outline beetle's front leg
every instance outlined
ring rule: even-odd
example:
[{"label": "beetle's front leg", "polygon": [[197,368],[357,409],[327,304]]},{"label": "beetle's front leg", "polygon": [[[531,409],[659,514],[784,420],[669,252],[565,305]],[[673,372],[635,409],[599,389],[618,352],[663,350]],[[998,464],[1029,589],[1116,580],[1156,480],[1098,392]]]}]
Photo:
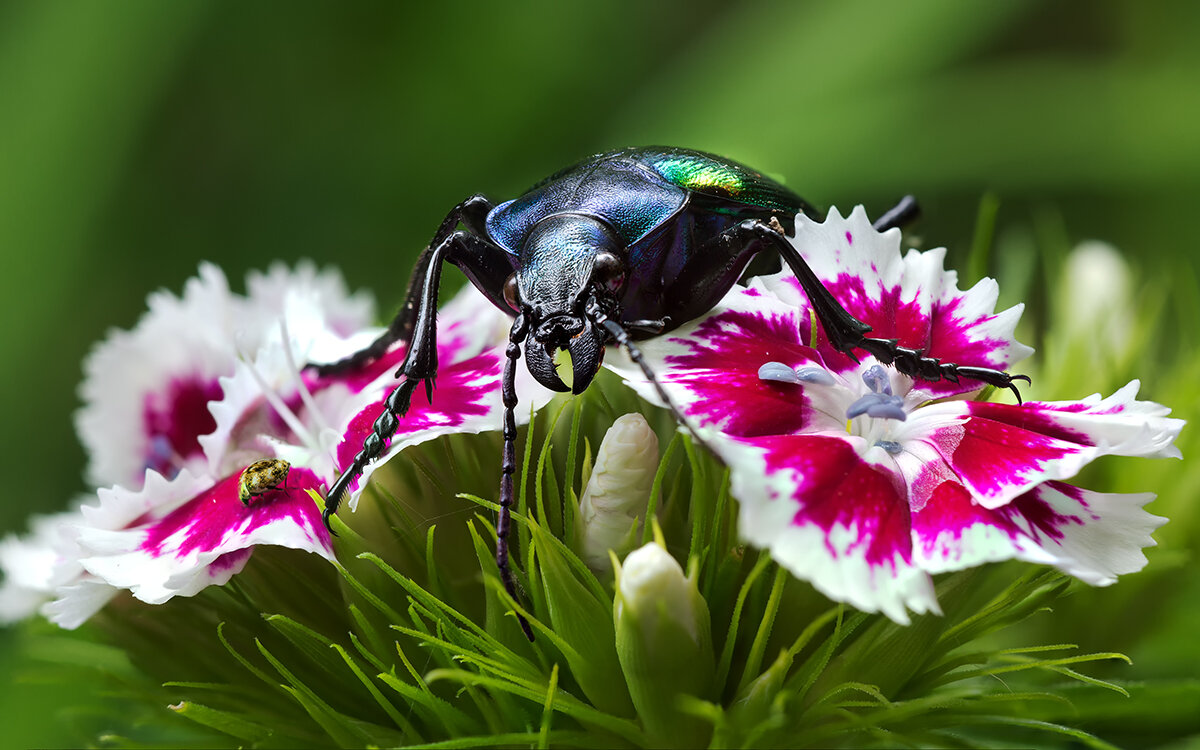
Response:
[{"label": "beetle's front leg", "polygon": [[1012,390],[1020,402],[1022,396],[1013,381],[1022,380],[1029,382],[1028,376],[1010,374],[1000,370],[941,362],[935,358],[925,356],[923,351],[899,346],[897,340],[866,337],[871,327],[850,314],[833,296],[811,269],[797,249],[787,240],[780,228],[759,220],[747,220],[726,232],[743,240],[753,237],[773,245],[798,279],[832,345],[839,351],[855,359],[853,349],[862,349],[876,357],[881,363],[894,365],[897,371],[914,378],[929,381],[947,380],[956,383],[962,377],[978,380],[987,384]]},{"label": "beetle's front leg", "polygon": [[382,356],[395,342],[409,338],[416,322],[418,310],[424,293],[424,281],[430,273],[431,263],[435,267],[441,264],[433,263],[435,250],[447,241],[460,223],[475,237],[486,237],[486,217],[494,206],[485,196],[478,194],[465,200],[450,211],[441,224],[430,244],[419,257],[407,290],[404,303],[385,332],[366,347],[336,362],[311,365],[322,377],[359,369]]},{"label": "beetle's front leg", "polygon": [[452,233],[423,254],[410,284],[409,301],[414,312],[411,323],[406,324],[409,334],[405,360],[395,375],[405,377],[386,399],[383,411],[374,423],[372,433],[365,440],[362,448],[334,484],[327,495],[324,516],[327,525],[353,482],[371,461],[381,455],[410,405],[412,393],[421,382],[425,382],[427,395],[432,401],[432,391],[437,372],[436,314],[441,273],[444,262],[450,262],[461,268],[472,282],[489,290],[499,290],[513,269],[515,259],[502,249],[466,231]]}]

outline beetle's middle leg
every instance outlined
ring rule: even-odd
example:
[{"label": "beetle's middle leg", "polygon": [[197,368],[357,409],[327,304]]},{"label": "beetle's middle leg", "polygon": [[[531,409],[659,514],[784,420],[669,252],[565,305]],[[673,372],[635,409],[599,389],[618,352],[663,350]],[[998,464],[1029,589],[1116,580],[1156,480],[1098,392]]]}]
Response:
[{"label": "beetle's middle leg", "polygon": [[853,316],[838,302],[815,274],[799,252],[775,226],[757,219],[744,221],[720,235],[732,242],[748,242],[756,239],[774,246],[798,279],[832,345],[839,351],[855,359],[853,349],[865,350],[882,363],[893,365],[901,373],[920,380],[958,382],[960,377],[975,379],[987,384],[1012,390],[1020,402],[1021,397],[1014,380],[1030,381],[1026,375],[1013,375],[997,369],[942,363],[939,359],[925,356],[923,351],[899,346],[897,340],[868,337],[871,327]]}]

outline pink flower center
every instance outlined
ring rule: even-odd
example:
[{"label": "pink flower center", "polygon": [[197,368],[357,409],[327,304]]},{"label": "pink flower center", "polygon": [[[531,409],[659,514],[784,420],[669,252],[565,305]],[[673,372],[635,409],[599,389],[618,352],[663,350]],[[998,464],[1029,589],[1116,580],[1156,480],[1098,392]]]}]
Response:
[{"label": "pink flower center", "polygon": [[143,407],[143,425],[147,437],[146,466],[169,478],[175,475],[187,459],[202,453],[198,438],[212,432],[217,425],[208,408],[209,402],[221,398],[222,389],[217,379],[194,375],[174,379],[165,390],[147,393]]}]

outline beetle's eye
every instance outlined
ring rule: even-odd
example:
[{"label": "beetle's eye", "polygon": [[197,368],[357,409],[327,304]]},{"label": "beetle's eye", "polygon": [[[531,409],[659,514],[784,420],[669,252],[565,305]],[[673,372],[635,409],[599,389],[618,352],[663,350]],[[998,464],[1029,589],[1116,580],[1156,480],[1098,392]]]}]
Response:
[{"label": "beetle's eye", "polygon": [[504,283],[503,292],[503,296],[506,303],[515,311],[519,312],[520,308],[519,291],[517,277],[515,273],[510,275]]},{"label": "beetle's eye", "polygon": [[594,281],[602,285],[611,292],[615,293],[621,288],[625,279],[625,265],[619,257],[611,252],[602,250],[596,254],[592,274]]}]

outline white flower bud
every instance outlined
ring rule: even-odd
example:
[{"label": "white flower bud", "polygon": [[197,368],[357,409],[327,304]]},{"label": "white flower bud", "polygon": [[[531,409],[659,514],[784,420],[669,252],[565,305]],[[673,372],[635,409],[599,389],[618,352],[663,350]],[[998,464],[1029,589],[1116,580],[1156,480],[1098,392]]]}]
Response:
[{"label": "white flower bud", "polygon": [[652,542],[629,554],[617,572],[617,590],[614,605],[617,653],[635,706],[653,745],[687,747],[708,745],[708,728],[681,713],[678,699],[682,694],[708,699],[715,668],[708,609],[693,577],[686,576],[679,563],[659,544]]},{"label": "white flower bud", "polygon": [[1090,340],[1099,340],[1106,346],[1115,349],[1123,348],[1131,333],[1131,275],[1128,265],[1120,253],[1110,244],[1094,240],[1080,243],[1067,257],[1063,272],[1060,293],[1063,320],[1074,333],[1082,333]]},{"label": "white flower bud", "polygon": [[700,642],[699,610],[703,608],[707,620],[707,611],[695,583],[686,577],[680,564],[659,544],[651,542],[629,554],[622,565],[619,577],[615,616],[619,623],[632,616],[636,619],[644,636],[649,637],[674,625],[688,635],[693,645]]},{"label": "white flower bud", "polygon": [[1043,374],[1035,379],[1048,392],[1109,391],[1126,381],[1133,373],[1129,371],[1146,339],[1145,332],[1158,317],[1136,309],[1132,299],[1134,288],[1130,267],[1120,253],[1110,245],[1096,240],[1078,244],[1066,257],[1060,279],[1054,291],[1054,318],[1047,332]]},{"label": "white flower bud", "polygon": [[641,414],[631,413],[618,418],[606,434],[598,450],[593,470],[580,502],[578,517],[579,529],[578,539],[581,556],[590,568],[598,572],[610,570],[609,550],[615,551],[619,557],[629,551],[636,542],[659,462],[659,449],[657,437]]}]

